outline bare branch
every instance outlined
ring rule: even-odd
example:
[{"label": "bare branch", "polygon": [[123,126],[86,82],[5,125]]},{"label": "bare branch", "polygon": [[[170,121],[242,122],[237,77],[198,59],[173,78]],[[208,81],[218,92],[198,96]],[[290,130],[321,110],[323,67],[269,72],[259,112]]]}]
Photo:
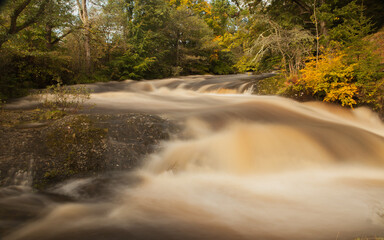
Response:
[{"label": "bare branch", "polygon": [[300,0],[291,0],[292,2],[297,4],[301,9],[307,11],[307,12],[311,12],[311,10],[312,10],[310,6],[305,3],[304,1]]},{"label": "bare branch", "polygon": [[57,43],[63,39],[68,35],[72,33],[74,30],[75,29],[70,29],[70,30],[59,37],[56,37],[55,40],[50,43],[51,44],[53,45]]}]

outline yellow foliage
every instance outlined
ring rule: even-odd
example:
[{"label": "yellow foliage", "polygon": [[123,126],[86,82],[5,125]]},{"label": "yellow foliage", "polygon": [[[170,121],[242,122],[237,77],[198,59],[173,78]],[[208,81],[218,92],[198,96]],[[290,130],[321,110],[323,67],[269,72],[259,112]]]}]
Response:
[{"label": "yellow foliage", "polygon": [[314,95],[320,96],[324,102],[338,102],[345,106],[353,107],[356,103],[355,99],[359,90],[353,80],[353,74],[356,64],[346,64],[343,60],[345,54],[339,50],[335,52],[327,52],[320,56],[318,60],[313,57],[309,58],[304,69],[300,70],[301,76],[296,84],[303,85],[305,89]]},{"label": "yellow foliage", "polygon": [[208,16],[211,15],[211,6],[207,1],[203,0],[179,0],[181,1],[175,0],[170,0],[169,3],[171,6],[175,6],[177,10],[178,9],[181,9],[186,8],[191,10],[196,14],[203,14]]},{"label": "yellow foliage", "polygon": [[330,90],[327,94],[324,99],[324,101],[331,102],[335,102],[340,101],[343,107],[344,106],[346,105],[351,107],[356,104],[356,101],[352,98],[357,94],[358,90],[355,84],[351,83],[351,84],[340,82],[335,82],[331,84]]}]

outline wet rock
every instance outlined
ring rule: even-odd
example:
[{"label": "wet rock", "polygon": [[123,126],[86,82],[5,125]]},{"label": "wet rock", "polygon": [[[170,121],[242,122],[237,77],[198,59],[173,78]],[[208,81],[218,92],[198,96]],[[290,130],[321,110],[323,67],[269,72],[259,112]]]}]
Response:
[{"label": "wet rock", "polygon": [[175,124],[158,116],[146,114],[129,113],[127,114],[82,114],[66,116],[58,120],[43,123],[37,122],[31,122],[27,124],[22,121],[16,121],[11,124],[1,124],[0,129],[0,186],[19,185],[29,185],[40,190],[45,189],[53,185],[71,178],[96,176],[106,172],[133,169],[141,164],[146,155],[155,151],[160,141],[169,139],[170,135],[178,130]]}]

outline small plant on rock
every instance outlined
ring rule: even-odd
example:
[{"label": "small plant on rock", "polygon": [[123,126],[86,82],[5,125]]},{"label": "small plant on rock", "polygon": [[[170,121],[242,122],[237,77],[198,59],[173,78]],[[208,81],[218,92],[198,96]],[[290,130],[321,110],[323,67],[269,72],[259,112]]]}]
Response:
[{"label": "small plant on rock", "polygon": [[47,110],[43,115],[44,118],[49,119],[55,119],[59,118],[63,116],[67,113],[75,113],[82,109],[84,102],[90,99],[90,90],[83,86],[63,86],[62,82],[59,78],[56,84],[48,87],[37,94],[39,100]]}]

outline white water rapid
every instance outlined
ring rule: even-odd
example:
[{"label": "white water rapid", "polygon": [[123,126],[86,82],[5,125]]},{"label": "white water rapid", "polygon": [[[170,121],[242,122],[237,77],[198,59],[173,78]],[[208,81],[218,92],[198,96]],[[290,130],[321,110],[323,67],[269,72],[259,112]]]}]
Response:
[{"label": "white water rapid", "polygon": [[[153,81],[95,84],[88,86],[94,90],[90,103],[95,105],[91,112],[128,112],[137,111],[157,114],[177,122],[183,127],[182,135],[162,144],[161,150],[144,160],[143,166],[133,172],[124,173],[116,177],[109,187],[112,194],[100,199],[89,199],[85,201],[48,204],[38,219],[33,219],[7,236],[5,240],[86,239],[99,240],[104,239],[307,239],[354,239],[360,237],[384,236],[384,126],[377,116],[367,109],[346,110],[339,107],[321,103],[301,103],[275,96],[259,96],[247,94],[253,80],[245,76],[210,77],[197,76],[184,78]],[[57,188],[56,192],[75,197],[82,185],[92,184],[92,180],[75,180]],[[126,184],[133,178],[138,181],[134,184]]]}]

